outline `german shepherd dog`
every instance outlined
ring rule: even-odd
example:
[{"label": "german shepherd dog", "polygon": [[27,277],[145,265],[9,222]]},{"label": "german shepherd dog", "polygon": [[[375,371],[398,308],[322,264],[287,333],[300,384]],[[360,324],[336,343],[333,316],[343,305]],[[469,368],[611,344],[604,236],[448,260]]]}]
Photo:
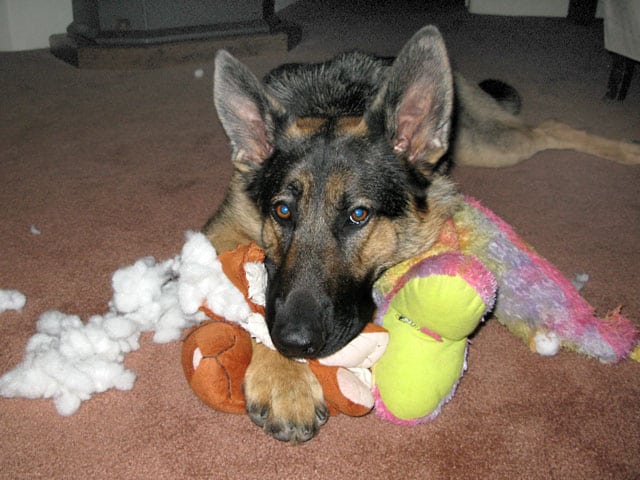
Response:
[{"label": "german shepherd dog", "polygon": [[512,165],[546,148],[568,148],[587,152],[625,163],[640,163],[640,146],[604,139],[552,121],[533,128],[526,125],[510,112],[518,100],[506,86],[492,81],[485,88],[500,87],[500,102],[451,72],[443,41],[436,27],[428,26],[415,33],[393,62],[360,53],[347,53],[321,64],[290,64],[274,69],[261,83],[246,67],[224,50],[216,55],[214,97],[219,118],[231,142],[234,173],[223,205],[203,230],[219,253],[252,240],[266,249],[268,278],[266,321],[277,352],[257,344],[245,379],[244,390],[249,418],[279,440],[298,442],[309,440],[328,418],[321,388],[306,364],[292,359],[322,357],[335,352],[355,337],[372,318],[374,307],[371,295],[372,284],[386,268],[427,250],[437,238],[442,226],[457,208],[462,198],[446,174],[451,161],[469,165],[496,167]]}]

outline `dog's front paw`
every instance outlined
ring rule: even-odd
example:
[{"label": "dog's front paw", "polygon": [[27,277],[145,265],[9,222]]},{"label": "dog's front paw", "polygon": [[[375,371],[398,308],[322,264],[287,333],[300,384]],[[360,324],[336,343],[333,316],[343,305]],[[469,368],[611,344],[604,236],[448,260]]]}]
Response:
[{"label": "dog's front paw", "polygon": [[328,418],[328,410],[324,401],[322,388],[307,364],[288,359],[277,352],[258,344],[254,349],[252,359],[245,376],[244,390],[247,412],[254,423],[263,428],[269,434],[279,440],[297,443],[311,439]]}]

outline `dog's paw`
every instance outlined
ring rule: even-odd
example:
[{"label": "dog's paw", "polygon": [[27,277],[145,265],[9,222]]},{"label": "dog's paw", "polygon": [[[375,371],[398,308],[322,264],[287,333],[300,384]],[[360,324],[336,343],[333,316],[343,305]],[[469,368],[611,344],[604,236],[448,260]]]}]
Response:
[{"label": "dog's paw", "polygon": [[622,154],[619,163],[627,164],[632,165],[640,165],[640,141],[635,141],[622,144],[621,148]]},{"label": "dog's paw", "polygon": [[324,401],[322,388],[307,364],[288,359],[277,352],[256,344],[251,362],[245,375],[244,390],[247,412],[252,421],[278,440],[296,443],[307,441],[313,437],[328,418],[328,410]]}]

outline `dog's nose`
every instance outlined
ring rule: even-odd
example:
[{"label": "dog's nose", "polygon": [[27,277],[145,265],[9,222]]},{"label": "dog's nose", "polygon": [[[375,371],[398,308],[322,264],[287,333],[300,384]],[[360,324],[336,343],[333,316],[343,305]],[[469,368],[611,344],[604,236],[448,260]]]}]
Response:
[{"label": "dog's nose", "polygon": [[274,344],[278,350],[285,356],[293,358],[312,358],[320,350],[322,343],[309,329],[303,328],[299,328],[299,326],[284,327],[281,332],[276,336],[272,335]]},{"label": "dog's nose", "polygon": [[271,333],[272,340],[275,346],[283,355],[294,358],[298,357],[311,358],[315,357],[324,345],[325,340],[323,332],[323,318],[325,313],[319,303],[311,296],[302,291],[295,291],[290,293],[284,302],[277,302],[275,315],[275,319]]}]

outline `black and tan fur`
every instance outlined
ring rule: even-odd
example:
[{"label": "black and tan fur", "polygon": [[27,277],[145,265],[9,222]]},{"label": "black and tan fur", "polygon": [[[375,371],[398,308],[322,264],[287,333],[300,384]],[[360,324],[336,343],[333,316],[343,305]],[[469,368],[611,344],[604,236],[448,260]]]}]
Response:
[{"label": "black and tan fur", "polygon": [[303,441],[311,438],[328,417],[320,387],[306,365],[288,357],[320,357],[333,353],[357,335],[372,315],[371,286],[380,273],[393,264],[422,252],[435,241],[443,224],[457,207],[461,198],[446,173],[452,157],[445,155],[453,138],[453,161],[471,165],[498,167],[514,164],[545,148],[574,148],[626,163],[640,163],[640,147],[591,136],[561,124],[546,123],[538,127],[528,127],[489,96],[460,77],[455,77],[456,111],[454,116],[454,80],[440,33],[433,27],[426,27],[415,34],[393,62],[360,53],[344,54],[322,64],[281,66],[260,82],[249,70],[225,51],[216,57],[214,96],[219,117],[232,143],[234,172],[224,204],[203,230],[219,252],[233,248],[238,244],[254,241],[266,248],[269,279],[267,295],[267,323],[278,353],[257,345],[244,384],[248,412],[253,421],[280,440]]}]

